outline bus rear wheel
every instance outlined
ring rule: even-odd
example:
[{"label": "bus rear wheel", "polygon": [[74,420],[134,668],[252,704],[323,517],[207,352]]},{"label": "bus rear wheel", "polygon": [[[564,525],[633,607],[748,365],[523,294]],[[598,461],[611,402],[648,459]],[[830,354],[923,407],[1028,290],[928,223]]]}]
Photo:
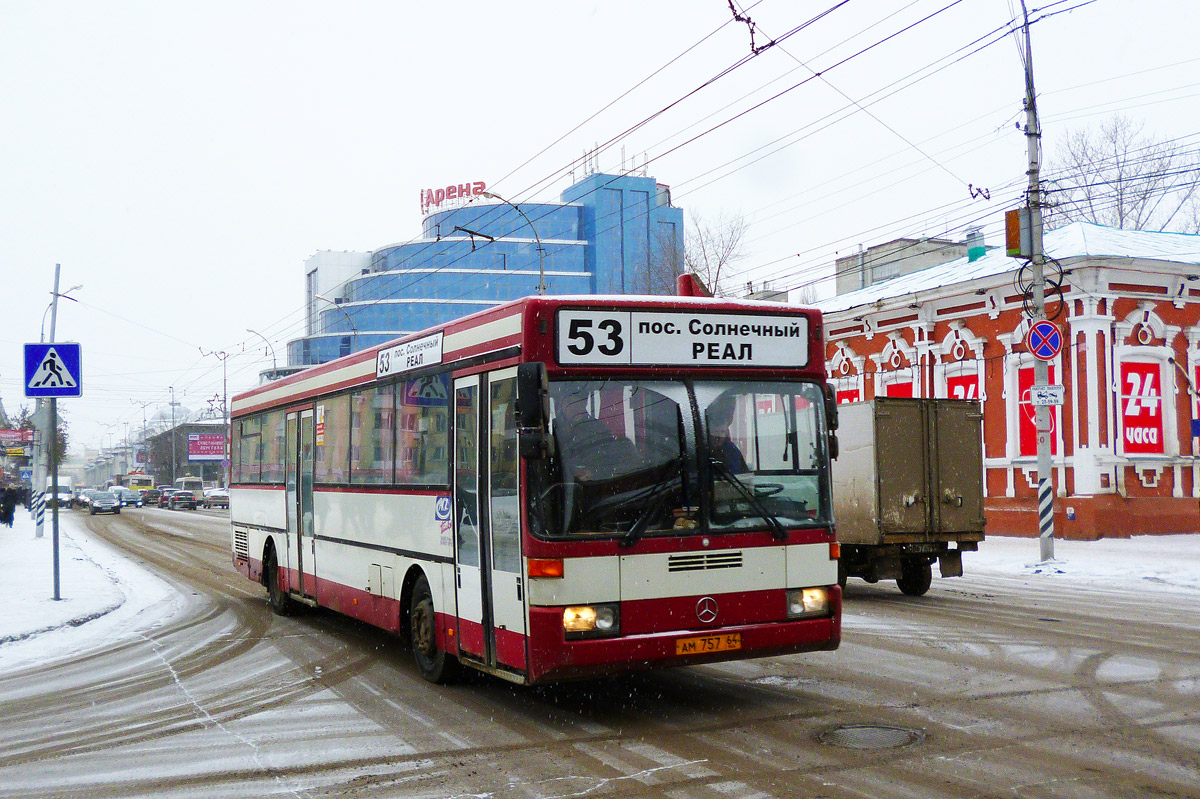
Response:
[{"label": "bus rear wheel", "polygon": [[437,647],[435,607],[427,579],[421,574],[414,585],[411,596],[409,612],[409,626],[410,638],[414,659],[419,672],[427,680],[436,684],[443,684],[449,682],[454,678],[457,668],[457,659]]},{"label": "bus rear wheel", "polygon": [[897,584],[902,593],[911,596],[922,596],[930,589],[932,579],[931,564],[923,559],[910,558],[903,561],[901,565],[901,576],[897,580]]},{"label": "bus rear wheel", "polygon": [[282,588],[279,583],[277,558],[273,549],[268,554],[264,563],[264,568],[269,604],[272,610],[277,616],[292,616],[296,607],[295,603]]}]

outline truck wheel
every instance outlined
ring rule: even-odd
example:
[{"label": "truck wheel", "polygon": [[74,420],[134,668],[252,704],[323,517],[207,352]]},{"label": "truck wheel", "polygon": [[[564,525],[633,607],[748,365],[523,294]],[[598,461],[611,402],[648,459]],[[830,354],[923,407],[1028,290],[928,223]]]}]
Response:
[{"label": "truck wheel", "polygon": [[839,559],[838,562],[838,567],[837,582],[840,587],[844,589],[847,585],[848,575],[846,567],[843,561]]},{"label": "truck wheel", "polygon": [[426,578],[423,574],[418,579],[413,588],[410,604],[409,619],[411,644],[415,662],[420,673],[425,679],[436,684],[443,684],[452,680],[457,670],[457,660],[437,647],[435,610],[431,592]]},{"label": "truck wheel", "polygon": [[923,559],[905,559],[901,565],[901,577],[897,579],[897,584],[902,593],[911,596],[923,596],[930,587],[932,579],[931,564]]}]

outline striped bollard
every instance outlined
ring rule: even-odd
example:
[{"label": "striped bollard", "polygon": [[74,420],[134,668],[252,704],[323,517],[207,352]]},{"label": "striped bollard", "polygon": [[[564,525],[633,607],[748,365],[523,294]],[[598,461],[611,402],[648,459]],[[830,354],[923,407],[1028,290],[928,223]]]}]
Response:
[{"label": "striped bollard", "polygon": [[1051,479],[1039,479],[1038,488],[1038,500],[1040,543],[1040,556],[1042,562],[1053,560],[1054,554],[1053,486]]}]

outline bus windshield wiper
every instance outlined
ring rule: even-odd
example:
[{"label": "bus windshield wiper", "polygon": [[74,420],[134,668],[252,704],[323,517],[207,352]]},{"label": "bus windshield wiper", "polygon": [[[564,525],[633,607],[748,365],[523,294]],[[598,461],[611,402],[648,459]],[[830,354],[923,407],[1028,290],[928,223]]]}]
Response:
[{"label": "bus windshield wiper", "polygon": [[730,483],[764,521],[770,529],[771,535],[775,540],[787,540],[787,533],[782,524],[775,515],[771,513],[747,485],[723,462],[715,458],[710,458],[710,464],[714,471],[719,472],[726,481]]},{"label": "bus windshield wiper", "polygon": [[624,548],[631,546],[641,538],[652,517],[663,507],[664,500],[669,497],[671,492],[663,489],[672,488],[675,479],[681,475],[685,459],[681,455],[666,464],[668,468],[660,479],[647,490],[641,499],[645,502],[645,506],[630,528],[618,541],[619,545]]}]

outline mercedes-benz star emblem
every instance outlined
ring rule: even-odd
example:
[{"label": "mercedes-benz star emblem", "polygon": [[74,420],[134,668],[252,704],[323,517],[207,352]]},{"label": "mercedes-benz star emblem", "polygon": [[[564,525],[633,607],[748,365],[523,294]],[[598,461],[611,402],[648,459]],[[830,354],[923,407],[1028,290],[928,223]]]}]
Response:
[{"label": "mercedes-benz star emblem", "polygon": [[718,605],[715,599],[711,597],[704,597],[696,604],[696,614],[699,620],[704,623],[711,623],[717,618],[718,612]]}]

